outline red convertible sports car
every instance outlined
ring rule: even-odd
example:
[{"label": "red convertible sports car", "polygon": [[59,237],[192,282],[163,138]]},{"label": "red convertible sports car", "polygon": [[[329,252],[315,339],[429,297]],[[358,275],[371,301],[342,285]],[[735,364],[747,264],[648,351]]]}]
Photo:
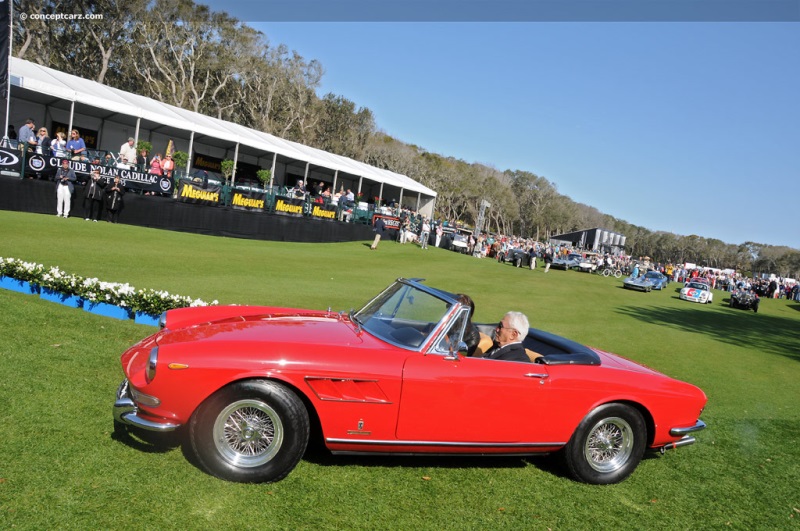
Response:
[{"label": "red convertible sports car", "polygon": [[[120,356],[125,378],[118,390],[114,407],[115,429],[160,432],[185,431],[189,448],[206,471],[225,480],[244,482],[274,482],[286,476],[303,456],[312,431],[320,431],[325,446],[334,454],[396,454],[527,455],[559,452],[574,479],[595,484],[616,483],[633,472],[646,450],[664,450],[694,443],[693,433],[706,427],[699,417],[708,399],[700,389],[614,355],[532,328],[523,342],[532,361],[527,363],[467,356],[463,339],[470,311],[451,294],[426,286],[420,280],[399,279],[360,309],[349,313],[260,306],[231,306],[186,308],[165,312],[161,330],[128,349]],[[495,325],[477,325],[482,334],[492,335]]]}]

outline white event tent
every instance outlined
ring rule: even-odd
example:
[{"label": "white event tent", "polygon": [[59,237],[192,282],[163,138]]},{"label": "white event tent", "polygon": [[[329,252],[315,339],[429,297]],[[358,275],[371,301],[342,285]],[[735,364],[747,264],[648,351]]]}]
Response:
[{"label": "white event tent", "polygon": [[10,64],[11,92],[9,123],[18,127],[30,116],[38,126],[44,125],[52,135],[54,124],[97,132],[97,149],[115,152],[130,137],[151,142],[155,152],[164,152],[169,141],[174,141],[175,150],[189,152],[189,166],[197,156],[206,156],[217,160],[228,159],[271,170],[274,184],[292,186],[299,178],[309,183],[324,182],[334,189],[349,188],[368,197],[379,197],[385,202],[393,201],[432,216],[436,192],[406,176],[236,124],[194,112],[13,57]]}]

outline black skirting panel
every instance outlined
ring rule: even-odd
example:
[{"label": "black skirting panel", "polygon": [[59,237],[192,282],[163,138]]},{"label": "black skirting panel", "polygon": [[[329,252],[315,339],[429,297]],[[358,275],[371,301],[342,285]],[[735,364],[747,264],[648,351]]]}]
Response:
[{"label": "black skirting panel", "polygon": [[[220,236],[277,241],[298,242],[336,242],[370,240],[374,237],[370,226],[359,223],[348,223],[246,211],[229,208],[198,205],[178,202],[170,198],[155,196],[143,196],[128,192],[124,199],[124,207],[119,216],[119,223],[169,230]],[[0,177],[0,209],[7,210],[56,215],[56,186],[55,182],[7,177]],[[83,205],[83,187],[76,184],[70,217],[86,217]],[[104,210],[101,219],[106,219]]]}]

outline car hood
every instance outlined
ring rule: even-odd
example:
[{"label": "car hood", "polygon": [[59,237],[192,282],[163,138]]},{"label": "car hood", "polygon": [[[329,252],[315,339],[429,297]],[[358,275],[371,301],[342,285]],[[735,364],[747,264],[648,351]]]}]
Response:
[{"label": "car hood", "polygon": [[653,284],[653,281],[652,281],[643,277],[634,278],[630,277],[628,277],[622,282],[629,284],[643,285],[646,284]]},{"label": "car hood", "polygon": [[210,342],[261,342],[268,341],[272,343],[301,343],[305,345],[322,345],[355,346],[363,344],[369,335],[359,332],[358,327],[351,323],[347,317],[336,313],[304,311],[274,311],[251,314],[247,315],[247,308],[243,307],[243,315],[195,323],[175,329],[166,329],[159,333],[157,339],[159,346],[197,341]]}]

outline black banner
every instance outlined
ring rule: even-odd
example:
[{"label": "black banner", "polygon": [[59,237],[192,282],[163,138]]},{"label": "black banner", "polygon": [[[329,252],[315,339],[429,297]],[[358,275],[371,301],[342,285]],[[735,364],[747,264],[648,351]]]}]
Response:
[{"label": "black banner", "polygon": [[303,216],[304,199],[284,196],[276,196],[275,213],[280,214],[299,217]]},{"label": "black banner", "polygon": [[207,205],[219,205],[222,203],[221,198],[221,186],[215,183],[209,182],[206,188],[199,187],[191,181],[181,179],[179,183],[177,198],[178,201],[182,202]]},{"label": "black banner", "polygon": [[[221,167],[223,159],[207,155],[199,154],[195,153],[192,162],[193,169],[210,171],[221,175],[222,171]],[[236,182],[243,180],[255,181],[258,182],[257,173],[262,168],[256,165],[238,161],[236,165],[236,174],[235,178]]]},{"label": "black banner", "polygon": [[311,217],[316,219],[331,220],[336,220],[336,206],[332,205],[316,204],[316,203],[312,205],[311,213]]},{"label": "black banner", "polygon": [[387,230],[392,230],[397,231],[400,227],[400,218],[395,216],[391,216],[380,214],[374,214],[372,220],[372,226],[374,226],[375,222],[378,218],[382,218],[384,221],[386,231]]},{"label": "black banner", "polygon": [[[2,103],[2,114],[4,115],[7,104],[9,79],[9,55],[12,0],[0,0],[0,103]],[[1,136],[7,134],[4,130]]]},{"label": "black banner", "polygon": [[[113,166],[96,165],[89,162],[69,160],[69,165],[74,171],[79,182],[84,183],[89,179],[92,171],[98,169],[103,177],[110,181],[119,176],[122,184],[125,188],[160,193],[171,194],[173,190],[172,180],[166,177],[136,171]],[[48,178],[55,174],[64,159],[50,156],[45,156],[38,154],[28,154],[25,170],[25,176],[40,178]]]},{"label": "black banner", "polygon": [[19,150],[8,148],[0,148],[0,175],[10,175],[17,176],[21,175],[22,167],[22,162],[21,158],[22,154]]},{"label": "black banner", "polygon": [[266,201],[266,191],[234,189],[231,204],[232,208],[241,210],[258,211],[262,211],[265,209]]}]

